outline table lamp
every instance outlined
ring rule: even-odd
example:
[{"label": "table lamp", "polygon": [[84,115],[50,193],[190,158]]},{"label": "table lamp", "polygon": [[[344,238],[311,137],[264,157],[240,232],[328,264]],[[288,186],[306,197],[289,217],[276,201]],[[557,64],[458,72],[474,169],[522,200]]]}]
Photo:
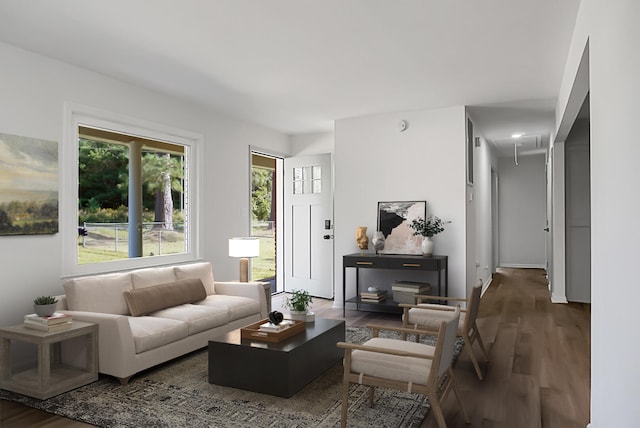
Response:
[{"label": "table lamp", "polygon": [[248,266],[249,262],[248,258],[259,256],[259,239],[255,237],[238,237],[229,239],[229,257],[236,257],[240,258],[240,282],[248,282]]}]

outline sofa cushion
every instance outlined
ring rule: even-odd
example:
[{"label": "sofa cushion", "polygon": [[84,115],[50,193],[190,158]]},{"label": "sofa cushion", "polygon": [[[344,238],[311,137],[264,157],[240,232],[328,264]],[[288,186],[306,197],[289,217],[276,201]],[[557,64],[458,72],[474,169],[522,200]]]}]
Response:
[{"label": "sofa cushion", "polygon": [[187,337],[188,333],[188,327],[185,322],[171,319],[167,319],[155,317],[144,316],[142,317],[129,317],[129,323],[134,340],[136,352],[137,354],[172,343]]},{"label": "sofa cushion", "polygon": [[130,311],[133,316],[137,316],[146,315],[167,308],[187,303],[192,303],[201,301],[207,297],[201,279],[186,279],[163,284],[125,291],[124,296]]},{"label": "sofa cushion", "polygon": [[124,292],[132,289],[131,276],[127,273],[114,273],[110,274],[95,275],[75,278],[65,280],[63,284],[66,296],[68,310],[116,314],[125,315],[129,314],[129,310],[123,294]]},{"label": "sofa cushion", "polygon": [[139,269],[131,271],[131,281],[134,289],[138,289],[150,286],[172,282],[176,280],[174,270],[172,266],[167,267],[159,267]]},{"label": "sofa cushion", "polygon": [[227,324],[229,320],[228,311],[224,309],[198,305],[188,304],[184,304],[153,312],[150,316],[184,321],[188,327],[188,334],[191,335]]},{"label": "sofa cushion", "polygon": [[198,305],[207,306],[223,309],[228,312],[229,322],[252,315],[260,313],[260,304],[257,300],[240,296],[222,295],[218,294],[207,296],[206,299],[198,303]]},{"label": "sofa cushion", "polygon": [[208,262],[201,262],[197,263],[193,263],[185,265],[179,265],[174,267],[174,272],[177,280],[185,279],[198,278],[202,281],[208,295],[216,294],[215,293],[214,279],[211,264]]}]

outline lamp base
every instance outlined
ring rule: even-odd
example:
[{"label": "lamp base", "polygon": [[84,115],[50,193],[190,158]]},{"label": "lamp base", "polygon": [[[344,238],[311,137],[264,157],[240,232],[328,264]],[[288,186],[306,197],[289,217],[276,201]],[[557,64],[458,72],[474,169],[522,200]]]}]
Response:
[{"label": "lamp base", "polygon": [[240,258],[240,282],[248,282],[248,271],[249,259],[247,258]]}]

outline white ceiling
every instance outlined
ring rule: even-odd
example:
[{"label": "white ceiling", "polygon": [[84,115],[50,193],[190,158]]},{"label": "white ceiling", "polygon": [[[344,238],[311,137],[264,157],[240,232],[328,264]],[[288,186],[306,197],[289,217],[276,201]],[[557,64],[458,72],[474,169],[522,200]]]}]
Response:
[{"label": "white ceiling", "polygon": [[472,111],[476,127],[494,144],[509,138],[513,132],[525,132],[529,135],[548,136],[553,126],[553,111],[580,0],[176,0],[0,0],[0,41],[227,112],[228,114],[291,134],[331,130],[335,119],[378,113],[463,105],[476,106]]}]

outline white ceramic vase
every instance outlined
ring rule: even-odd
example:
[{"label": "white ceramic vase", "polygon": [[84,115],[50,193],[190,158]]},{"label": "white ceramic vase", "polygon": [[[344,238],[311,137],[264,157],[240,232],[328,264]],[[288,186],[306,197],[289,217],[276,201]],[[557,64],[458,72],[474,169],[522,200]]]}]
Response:
[{"label": "white ceramic vase", "polygon": [[300,311],[290,310],[290,319],[294,320],[310,322],[314,322],[315,320],[315,316],[314,312],[308,311]]},{"label": "white ceramic vase", "polygon": [[432,257],[434,250],[434,243],[431,237],[424,236],[421,245],[421,249],[424,256]]},{"label": "white ceramic vase", "polygon": [[383,249],[385,243],[385,239],[384,235],[382,231],[376,231],[373,236],[372,238],[372,242],[373,246],[377,253]]}]

